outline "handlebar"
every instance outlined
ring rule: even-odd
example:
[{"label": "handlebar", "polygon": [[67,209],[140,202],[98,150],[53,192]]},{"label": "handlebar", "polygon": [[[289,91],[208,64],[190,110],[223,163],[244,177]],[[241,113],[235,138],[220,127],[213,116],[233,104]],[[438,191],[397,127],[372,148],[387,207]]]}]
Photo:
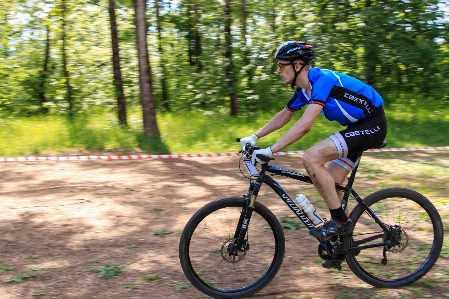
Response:
[{"label": "handlebar", "polygon": [[[241,151],[239,151],[245,159],[251,159],[252,155],[254,151],[260,149],[260,148],[256,146],[252,147],[250,143],[246,143],[244,149],[243,147]],[[236,142],[240,142],[241,138],[236,138]]]},{"label": "handlebar", "polygon": [[[254,151],[260,149],[259,147],[255,146],[251,146],[251,144],[247,143],[243,149],[240,152],[245,159],[251,159]],[[261,154],[258,154],[255,156],[264,162],[268,162],[275,159]],[[236,138],[236,142],[240,142],[241,138]]]}]

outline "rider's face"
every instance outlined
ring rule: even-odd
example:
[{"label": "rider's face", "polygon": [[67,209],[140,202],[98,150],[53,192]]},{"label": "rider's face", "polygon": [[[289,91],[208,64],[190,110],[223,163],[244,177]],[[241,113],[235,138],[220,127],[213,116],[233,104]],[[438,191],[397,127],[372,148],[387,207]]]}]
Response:
[{"label": "rider's face", "polygon": [[303,61],[295,61],[293,62],[285,60],[278,60],[277,67],[277,71],[285,84],[290,84],[294,78],[295,74],[295,70],[298,72],[304,63]]}]

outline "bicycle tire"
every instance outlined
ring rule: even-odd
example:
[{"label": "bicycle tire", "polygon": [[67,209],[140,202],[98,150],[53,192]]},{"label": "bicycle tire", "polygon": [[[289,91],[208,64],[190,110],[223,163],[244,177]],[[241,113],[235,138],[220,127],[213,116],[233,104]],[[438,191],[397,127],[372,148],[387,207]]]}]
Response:
[{"label": "bicycle tire", "polygon": [[[401,188],[389,188],[375,192],[364,199],[365,203],[370,207],[384,224],[400,238],[400,243],[395,246],[384,246],[365,249],[352,253],[346,254],[346,261],[353,273],[368,284],[378,287],[396,288],[411,284],[426,274],[433,266],[437,260],[442,248],[444,232],[441,217],[432,203],[423,195],[413,190]],[[363,205],[358,204],[351,213],[350,217],[354,223],[354,231],[344,238],[344,247],[360,246],[383,242],[387,236],[382,230],[366,212]],[[361,245],[361,239],[376,235],[381,237]],[[384,247],[386,259],[384,261]]]},{"label": "bicycle tire", "polygon": [[187,223],[180,238],[179,251],[180,262],[185,275],[194,287],[208,296],[219,298],[240,298],[249,296],[261,290],[273,280],[282,264],[285,251],[285,239],[282,227],[277,219],[269,209],[257,201],[248,227],[247,238],[249,246],[244,255],[241,251],[237,260],[227,254],[226,245],[232,242],[234,233],[242,210],[246,205],[244,198],[240,197],[231,197],[210,202],[195,213]]}]

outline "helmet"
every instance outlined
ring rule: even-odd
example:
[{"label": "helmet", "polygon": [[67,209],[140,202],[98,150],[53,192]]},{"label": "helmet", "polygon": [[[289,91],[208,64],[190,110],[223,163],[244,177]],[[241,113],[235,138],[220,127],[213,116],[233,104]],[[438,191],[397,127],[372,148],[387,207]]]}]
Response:
[{"label": "helmet", "polygon": [[275,55],[275,59],[279,59],[292,61],[298,59],[304,60],[307,64],[314,58],[314,53],[311,45],[303,42],[295,41],[287,41],[280,45],[276,51]]}]

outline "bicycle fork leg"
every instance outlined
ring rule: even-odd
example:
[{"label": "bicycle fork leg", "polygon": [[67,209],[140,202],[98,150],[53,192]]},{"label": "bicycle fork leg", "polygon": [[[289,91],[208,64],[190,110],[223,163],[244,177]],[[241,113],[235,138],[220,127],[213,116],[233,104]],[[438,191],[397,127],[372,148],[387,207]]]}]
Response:
[{"label": "bicycle fork leg", "polygon": [[[239,221],[234,234],[234,242],[228,248],[229,254],[232,255],[236,256],[238,255],[238,251],[241,250],[244,243],[248,228],[248,227],[252,213],[252,211],[255,209],[249,206],[245,206],[247,207],[243,207],[240,216]],[[249,245],[245,244],[245,248]]]},{"label": "bicycle fork leg", "polygon": [[[241,213],[238,224],[235,231],[234,235],[235,241],[234,245],[232,249],[230,249],[230,254],[237,255],[238,250],[240,250],[245,241],[246,236],[252,213],[255,210],[254,205],[257,194],[261,184],[252,184],[250,188],[248,193],[245,207],[243,207]],[[249,246],[246,243],[245,246]]]}]

